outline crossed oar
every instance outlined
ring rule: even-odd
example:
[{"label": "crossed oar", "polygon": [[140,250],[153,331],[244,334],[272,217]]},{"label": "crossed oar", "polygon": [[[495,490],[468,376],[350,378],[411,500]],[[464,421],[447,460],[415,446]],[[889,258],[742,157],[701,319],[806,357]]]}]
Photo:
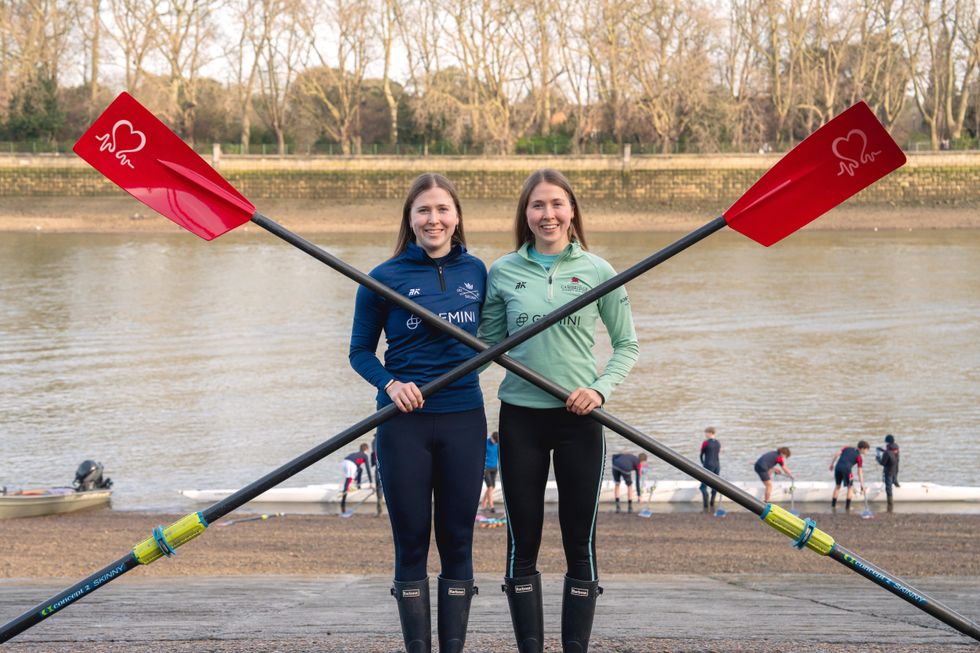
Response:
[{"label": "crossed oar", "polygon": [[[729,226],[764,245],[773,244],[905,163],[904,155],[864,103],[857,104],[829,122],[787,154],[722,216],[717,218],[491,347],[255,211],[255,207],[129,94],[121,94],[74,146],[76,153],[141,201],[207,241],[251,221],[390,301],[410,310],[426,323],[457,338],[478,352],[473,358],[421,388],[426,397],[492,360],[564,401],[570,392],[507,356],[505,352],[725,226]],[[191,513],[166,528],[161,526],[126,555],[1,627],[0,642],[7,640],[141,564],[150,564],[203,532],[213,522],[384,422],[399,411],[392,404],[199,513]],[[975,623],[837,544],[832,537],[816,528],[813,520],[796,517],[779,506],[765,503],[599,408],[590,414],[594,419],[687,474],[706,483],[793,539],[796,548],[806,547],[834,559],[961,632],[980,641],[980,629]]]}]

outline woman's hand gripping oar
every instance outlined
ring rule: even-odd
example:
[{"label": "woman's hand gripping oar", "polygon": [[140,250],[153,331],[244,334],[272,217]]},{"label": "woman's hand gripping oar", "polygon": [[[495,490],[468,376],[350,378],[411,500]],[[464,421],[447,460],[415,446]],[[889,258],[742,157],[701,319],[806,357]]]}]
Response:
[{"label": "woman's hand gripping oar", "polygon": [[[518,344],[612,289],[658,264],[727,224],[765,245],[771,244],[817,217],[823,212],[900,165],[905,160],[901,153],[880,158],[880,166],[866,166],[862,174],[856,176],[854,170],[864,164],[872,163],[884,150],[877,150],[867,156],[861,151],[858,159],[851,159],[858,165],[847,167],[841,162],[839,175],[847,173],[852,177],[858,176],[858,183],[845,183],[831,199],[826,192],[820,200],[800,210],[784,196],[788,187],[792,191],[794,181],[817,188],[821,182],[811,175],[817,167],[801,149],[804,144],[828,146],[836,158],[844,160],[840,150],[847,152],[852,140],[861,137],[866,147],[868,143],[867,133],[856,127],[847,132],[840,129],[869,116],[868,126],[882,130],[865,105],[856,105],[813,135],[782,160],[789,161],[794,153],[798,154],[789,168],[799,174],[793,179],[780,179],[776,172],[778,165],[765,176],[723,216],[627,271],[571,303],[534,325],[536,329],[529,327],[488,349],[481,342],[483,353],[426,387],[423,392],[433,392]],[[121,127],[135,137],[139,144],[128,150],[127,154],[142,150],[147,142],[141,121],[135,128],[130,119],[142,111],[145,124],[154,132],[154,140],[165,141],[167,136],[177,141],[178,146],[166,153],[172,158],[180,158],[186,148],[170,131],[124,93],[76,145],[76,151],[121,186],[152,207],[201,237],[209,240],[251,219],[260,225],[322,260],[315,247],[298,239],[294,242],[291,234],[254,211],[254,207],[196,155],[185,161],[190,167],[169,160],[147,159],[151,168],[153,161],[170,171],[181,182],[175,185],[173,179],[140,185],[125,170],[103,169],[100,160],[87,157],[98,151],[118,152],[115,143],[116,129]],[[819,532],[803,523],[786,525],[779,517],[781,509],[773,510],[752,505],[756,500],[644,435],[597,410],[595,418],[674,465],[725,493],[733,492],[732,498],[765,518],[769,524],[801,541]],[[381,412],[343,433],[205,511],[215,519],[252,497],[354,439],[361,433],[352,434],[360,426],[365,431],[391,416]],[[568,393],[543,379],[535,379],[536,383],[557,396]],[[823,139],[814,138],[836,122],[840,136],[825,134]],[[133,169],[132,161],[115,153],[120,165]],[[98,147],[82,142],[90,135],[99,141]],[[798,168],[799,163],[808,163],[811,169],[801,172]],[[131,109],[130,113],[110,111],[117,105],[122,109]],[[0,638],[8,636],[6,628],[0,631]],[[812,542],[804,541],[808,547],[817,550]],[[890,588],[897,594],[911,600],[903,593]],[[160,548],[169,543],[164,539],[163,544],[156,542]],[[58,597],[72,593],[72,587]],[[528,371],[514,370],[524,376]],[[876,579],[874,574],[865,573],[869,578]],[[884,139],[893,146],[886,133]],[[33,624],[25,624],[18,632]],[[336,268],[333,262],[323,261]],[[757,219],[746,219],[753,214]],[[885,165],[886,158],[892,159]]]}]

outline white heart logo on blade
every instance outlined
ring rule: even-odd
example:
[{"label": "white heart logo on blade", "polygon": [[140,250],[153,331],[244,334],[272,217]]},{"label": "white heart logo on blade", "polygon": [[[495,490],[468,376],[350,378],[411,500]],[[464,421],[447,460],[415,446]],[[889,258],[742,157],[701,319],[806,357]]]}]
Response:
[{"label": "white heart logo on blade", "polygon": [[[832,152],[841,160],[839,176],[846,172],[849,176],[854,176],[854,170],[860,165],[858,160],[863,161],[864,157],[864,153],[867,146],[867,140],[863,131],[855,129],[850,131],[846,137],[839,137],[832,142]],[[857,155],[853,158],[841,153],[840,148],[843,145],[848,152]],[[852,145],[851,140],[856,135],[857,139]],[[860,145],[860,152],[855,151]]]},{"label": "white heart logo on blade", "polygon": [[[142,131],[136,130],[130,121],[126,120],[119,120],[114,125],[111,132],[95,138],[101,143],[99,150],[114,153],[115,157],[119,160],[120,164],[133,168],[131,161],[126,154],[137,152],[143,149],[146,143],[146,136]],[[124,133],[120,135],[126,140],[125,145],[133,145],[133,138],[138,138],[138,143],[133,147],[128,147],[125,149],[117,149],[120,143],[118,131],[122,127],[128,128],[128,134]]]},{"label": "white heart logo on blade", "polygon": [[[854,176],[854,171],[862,164],[874,161],[876,157],[882,151],[867,152],[867,138],[864,132],[858,129],[852,129],[846,137],[839,137],[832,142],[832,151],[841,161],[838,176],[846,173],[850,176]],[[852,144],[852,137],[857,137]],[[843,147],[845,153],[840,152]],[[847,154],[855,155],[853,157]]]}]

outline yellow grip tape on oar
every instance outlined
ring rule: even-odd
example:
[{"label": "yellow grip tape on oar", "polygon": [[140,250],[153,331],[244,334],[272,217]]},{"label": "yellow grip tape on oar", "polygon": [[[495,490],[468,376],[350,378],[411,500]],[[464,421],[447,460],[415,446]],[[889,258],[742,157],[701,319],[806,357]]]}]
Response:
[{"label": "yellow grip tape on oar", "polygon": [[765,522],[776,530],[794,539],[794,546],[801,549],[805,546],[821,555],[828,555],[833,548],[835,543],[833,537],[815,527],[815,522],[810,519],[804,520],[775,504],[768,504],[761,517]]},{"label": "yellow grip tape on oar", "polygon": [[171,557],[177,548],[201,534],[208,526],[201,512],[189,514],[166,528],[159,526],[153,530],[153,535],[134,547],[133,552],[138,562],[143,565],[147,565],[164,556]]}]

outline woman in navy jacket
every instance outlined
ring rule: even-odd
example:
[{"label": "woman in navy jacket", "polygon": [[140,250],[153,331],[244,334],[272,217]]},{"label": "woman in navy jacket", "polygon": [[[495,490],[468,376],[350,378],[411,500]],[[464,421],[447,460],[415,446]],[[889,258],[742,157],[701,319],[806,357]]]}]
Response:
[{"label": "woman in navy jacket", "polygon": [[[472,543],[474,523],[480,497],[485,452],[486,418],[476,370],[424,400],[419,388],[474,356],[473,350],[362,286],[357,293],[349,357],[353,369],[376,388],[379,409],[393,402],[401,412],[378,428],[377,443],[378,470],[389,512],[395,548],[395,574],[392,594],[396,597],[405,644],[409,653],[431,652],[431,624],[426,563],[433,520],[442,570],[438,582],[438,631],[440,652],[462,652],[470,604],[473,593]],[[486,265],[466,251],[461,208],[454,186],[442,175],[428,173],[416,178],[407,194],[394,256],[371,271],[371,276],[453,324],[476,335],[486,284]],[[387,343],[383,365],[375,354],[382,331]]]}]

